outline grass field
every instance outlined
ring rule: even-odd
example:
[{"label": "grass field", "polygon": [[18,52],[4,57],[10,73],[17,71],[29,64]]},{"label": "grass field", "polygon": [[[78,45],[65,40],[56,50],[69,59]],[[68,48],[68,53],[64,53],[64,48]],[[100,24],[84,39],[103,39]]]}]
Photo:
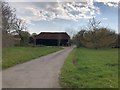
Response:
[{"label": "grass field", "polygon": [[62,68],[60,76],[60,83],[62,87],[82,88],[118,88],[118,50],[116,49],[98,49],[98,50],[82,48],[75,48],[68,57],[64,64],[63,68]]},{"label": "grass field", "polygon": [[15,65],[21,63],[25,62],[38,57],[43,56],[48,54],[62,49],[61,47],[13,47],[11,48],[7,48],[3,49],[2,55],[3,54],[2,60],[3,58],[2,63],[2,68],[4,69]]}]

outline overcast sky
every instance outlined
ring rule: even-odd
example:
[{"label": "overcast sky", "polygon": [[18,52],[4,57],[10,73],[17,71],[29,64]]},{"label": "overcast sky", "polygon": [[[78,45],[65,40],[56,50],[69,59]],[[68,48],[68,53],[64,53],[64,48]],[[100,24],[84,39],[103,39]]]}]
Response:
[{"label": "overcast sky", "polygon": [[106,26],[118,32],[118,0],[113,0],[115,2],[108,2],[112,0],[96,0],[93,3],[93,0],[87,0],[87,2],[78,2],[80,1],[74,2],[59,2],[59,0],[52,2],[43,2],[38,0],[37,2],[25,2],[27,0],[25,0],[22,2],[17,2],[14,0],[14,2],[9,2],[11,6],[11,7],[16,8],[16,11],[17,17],[22,19],[26,21],[28,25],[28,31],[31,33],[36,32],[34,33],[39,33],[43,31],[64,31],[69,28],[76,29],[74,30],[79,31],[81,27],[85,27],[87,24],[88,20],[94,17],[102,22],[101,24],[102,26]]}]

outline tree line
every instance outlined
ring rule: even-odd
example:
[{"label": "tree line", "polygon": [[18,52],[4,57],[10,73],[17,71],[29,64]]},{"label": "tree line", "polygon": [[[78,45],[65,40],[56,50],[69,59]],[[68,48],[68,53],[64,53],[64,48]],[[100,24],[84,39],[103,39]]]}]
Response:
[{"label": "tree line", "polygon": [[28,31],[27,30],[27,26],[26,22],[21,19],[17,18],[16,13],[16,9],[15,8],[11,8],[9,4],[10,3],[4,2],[0,2],[1,6],[2,16],[2,31],[6,33],[6,34],[10,34],[15,36],[15,35],[19,36],[20,40],[20,44],[22,45],[23,44],[27,44],[28,42],[29,37],[30,35]]},{"label": "tree line", "polygon": [[98,48],[109,48],[107,47],[119,48],[120,46],[120,34],[115,33],[115,31],[113,31],[110,29],[106,27],[100,26],[101,22],[96,20],[97,19],[94,18],[90,19],[88,25],[86,26],[88,27],[81,30],[73,37],[73,41],[77,46],[78,47],[82,47],[93,48],[97,49]]}]

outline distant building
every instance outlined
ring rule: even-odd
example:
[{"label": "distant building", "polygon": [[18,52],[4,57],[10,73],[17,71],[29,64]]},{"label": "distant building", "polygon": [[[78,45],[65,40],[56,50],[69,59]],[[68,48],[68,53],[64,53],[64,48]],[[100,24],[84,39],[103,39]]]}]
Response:
[{"label": "distant building", "polygon": [[70,36],[65,32],[41,32],[41,33],[37,35],[34,37],[35,43],[36,45],[40,45],[53,46],[67,46],[70,39]]}]

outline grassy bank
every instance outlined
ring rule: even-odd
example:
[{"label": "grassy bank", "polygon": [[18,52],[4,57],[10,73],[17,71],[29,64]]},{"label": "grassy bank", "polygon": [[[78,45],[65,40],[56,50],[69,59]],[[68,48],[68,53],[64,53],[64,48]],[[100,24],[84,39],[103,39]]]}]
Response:
[{"label": "grassy bank", "polygon": [[21,63],[28,61],[35,58],[43,56],[48,54],[62,49],[61,47],[10,47],[12,48],[7,48],[3,49],[3,53],[1,54],[3,54],[2,67],[4,69],[15,65]]},{"label": "grassy bank", "polygon": [[60,83],[62,87],[66,87],[81,88],[117,88],[118,86],[118,50],[116,49],[92,50],[94,49],[78,48],[80,49],[75,48],[68,57],[64,64],[64,65],[61,72],[60,79]]}]

